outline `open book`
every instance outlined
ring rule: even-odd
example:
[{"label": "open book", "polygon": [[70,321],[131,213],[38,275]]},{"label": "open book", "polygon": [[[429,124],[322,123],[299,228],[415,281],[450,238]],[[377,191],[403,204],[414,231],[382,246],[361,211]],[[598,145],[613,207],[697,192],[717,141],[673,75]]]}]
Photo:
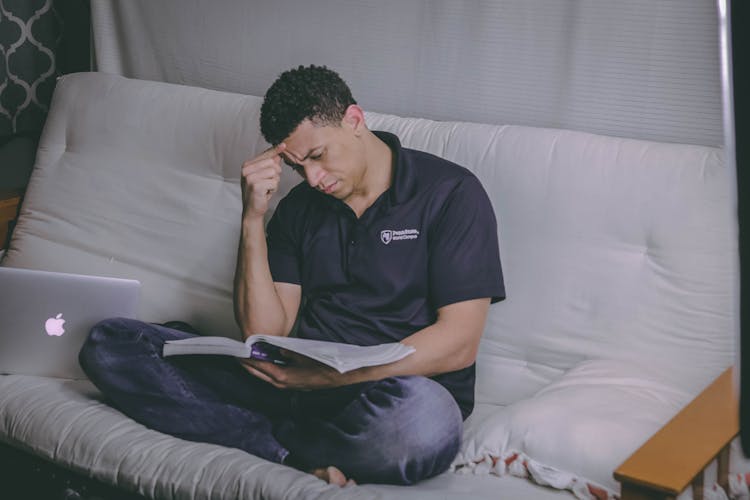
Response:
[{"label": "open book", "polygon": [[178,340],[166,341],[163,350],[163,356],[204,354],[223,355],[258,359],[284,365],[289,361],[278,351],[283,349],[297,353],[325,364],[343,373],[362,367],[386,364],[397,361],[414,352],[415,348],[399,343],[388,343],[371,346],[360,346],[334,342],[266,335],[252,335],[243,342],[224,337],[210,336],[201,336]]}]

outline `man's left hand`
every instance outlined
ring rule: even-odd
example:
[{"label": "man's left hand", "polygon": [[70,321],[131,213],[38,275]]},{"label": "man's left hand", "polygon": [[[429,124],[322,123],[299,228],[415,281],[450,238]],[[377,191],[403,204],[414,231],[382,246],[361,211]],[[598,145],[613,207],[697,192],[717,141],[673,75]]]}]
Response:
[{"label": "man's left hand", "polygon": [[352,383],[346,373],[342,374],[330,367],[304,356],[283,349],[283,355],[288,361],[288,365],[278,365],[268,361],[262,361],[254,359],[241,359],[242,366],[253,375],[281,389],[311,390],[336,387]]}]

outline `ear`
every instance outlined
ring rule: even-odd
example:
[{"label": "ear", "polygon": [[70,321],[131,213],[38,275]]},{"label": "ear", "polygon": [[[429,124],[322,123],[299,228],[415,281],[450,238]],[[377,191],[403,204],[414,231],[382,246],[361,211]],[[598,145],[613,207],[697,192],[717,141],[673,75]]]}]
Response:
[{"label": "ear", "polygon": [[351,128],[354,132],[355,136],[359,136],[366,128],[364,113],[361,107],[355,104],[352,104],[347,107],[342,120],[342,124]]}]

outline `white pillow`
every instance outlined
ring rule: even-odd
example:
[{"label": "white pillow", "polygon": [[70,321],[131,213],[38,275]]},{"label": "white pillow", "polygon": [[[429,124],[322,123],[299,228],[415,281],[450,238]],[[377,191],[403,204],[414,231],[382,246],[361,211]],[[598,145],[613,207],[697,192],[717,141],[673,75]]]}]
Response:
[{"label": "white pillow", "polygon": [[[619,492],[619,486],[613,477],[613,471],[690,400],[692,395],[660,382],[659,370],[620,361],[584,361],[532,397],[504,407],[480,404],[466,422],[463,448],[454,462],[454,470],[463,469],[501,474],[510,473],[523,461],[527,461],[526,473],[539,473],[534,479],[554,487],[574,490],[570,477],[578,481],[578,487],[590,485],[603,487],[611,495]],[[574,491],[580,498],[588,498],[584,493]],[[524,471],[517,469],[515,475],[524,475]],[[567,472],[570,478],[558,476]],[[512,384],[512,380],[497,382]]]}]

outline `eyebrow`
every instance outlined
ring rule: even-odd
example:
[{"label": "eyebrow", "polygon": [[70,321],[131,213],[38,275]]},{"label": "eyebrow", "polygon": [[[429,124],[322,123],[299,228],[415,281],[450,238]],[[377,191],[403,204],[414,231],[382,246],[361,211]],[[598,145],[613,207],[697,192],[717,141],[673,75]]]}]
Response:
[{"label": "eyebrow", "polygon": [[[308,157],[312,155],[315,151],[325,146],[321,145],[320,145],[310,149],[308,152],[300,161],[301,162],[305,161]],[[284,154],[284,152],[280,153],[283,154]],[[287,156],[289,155],[284,155]]]}]

